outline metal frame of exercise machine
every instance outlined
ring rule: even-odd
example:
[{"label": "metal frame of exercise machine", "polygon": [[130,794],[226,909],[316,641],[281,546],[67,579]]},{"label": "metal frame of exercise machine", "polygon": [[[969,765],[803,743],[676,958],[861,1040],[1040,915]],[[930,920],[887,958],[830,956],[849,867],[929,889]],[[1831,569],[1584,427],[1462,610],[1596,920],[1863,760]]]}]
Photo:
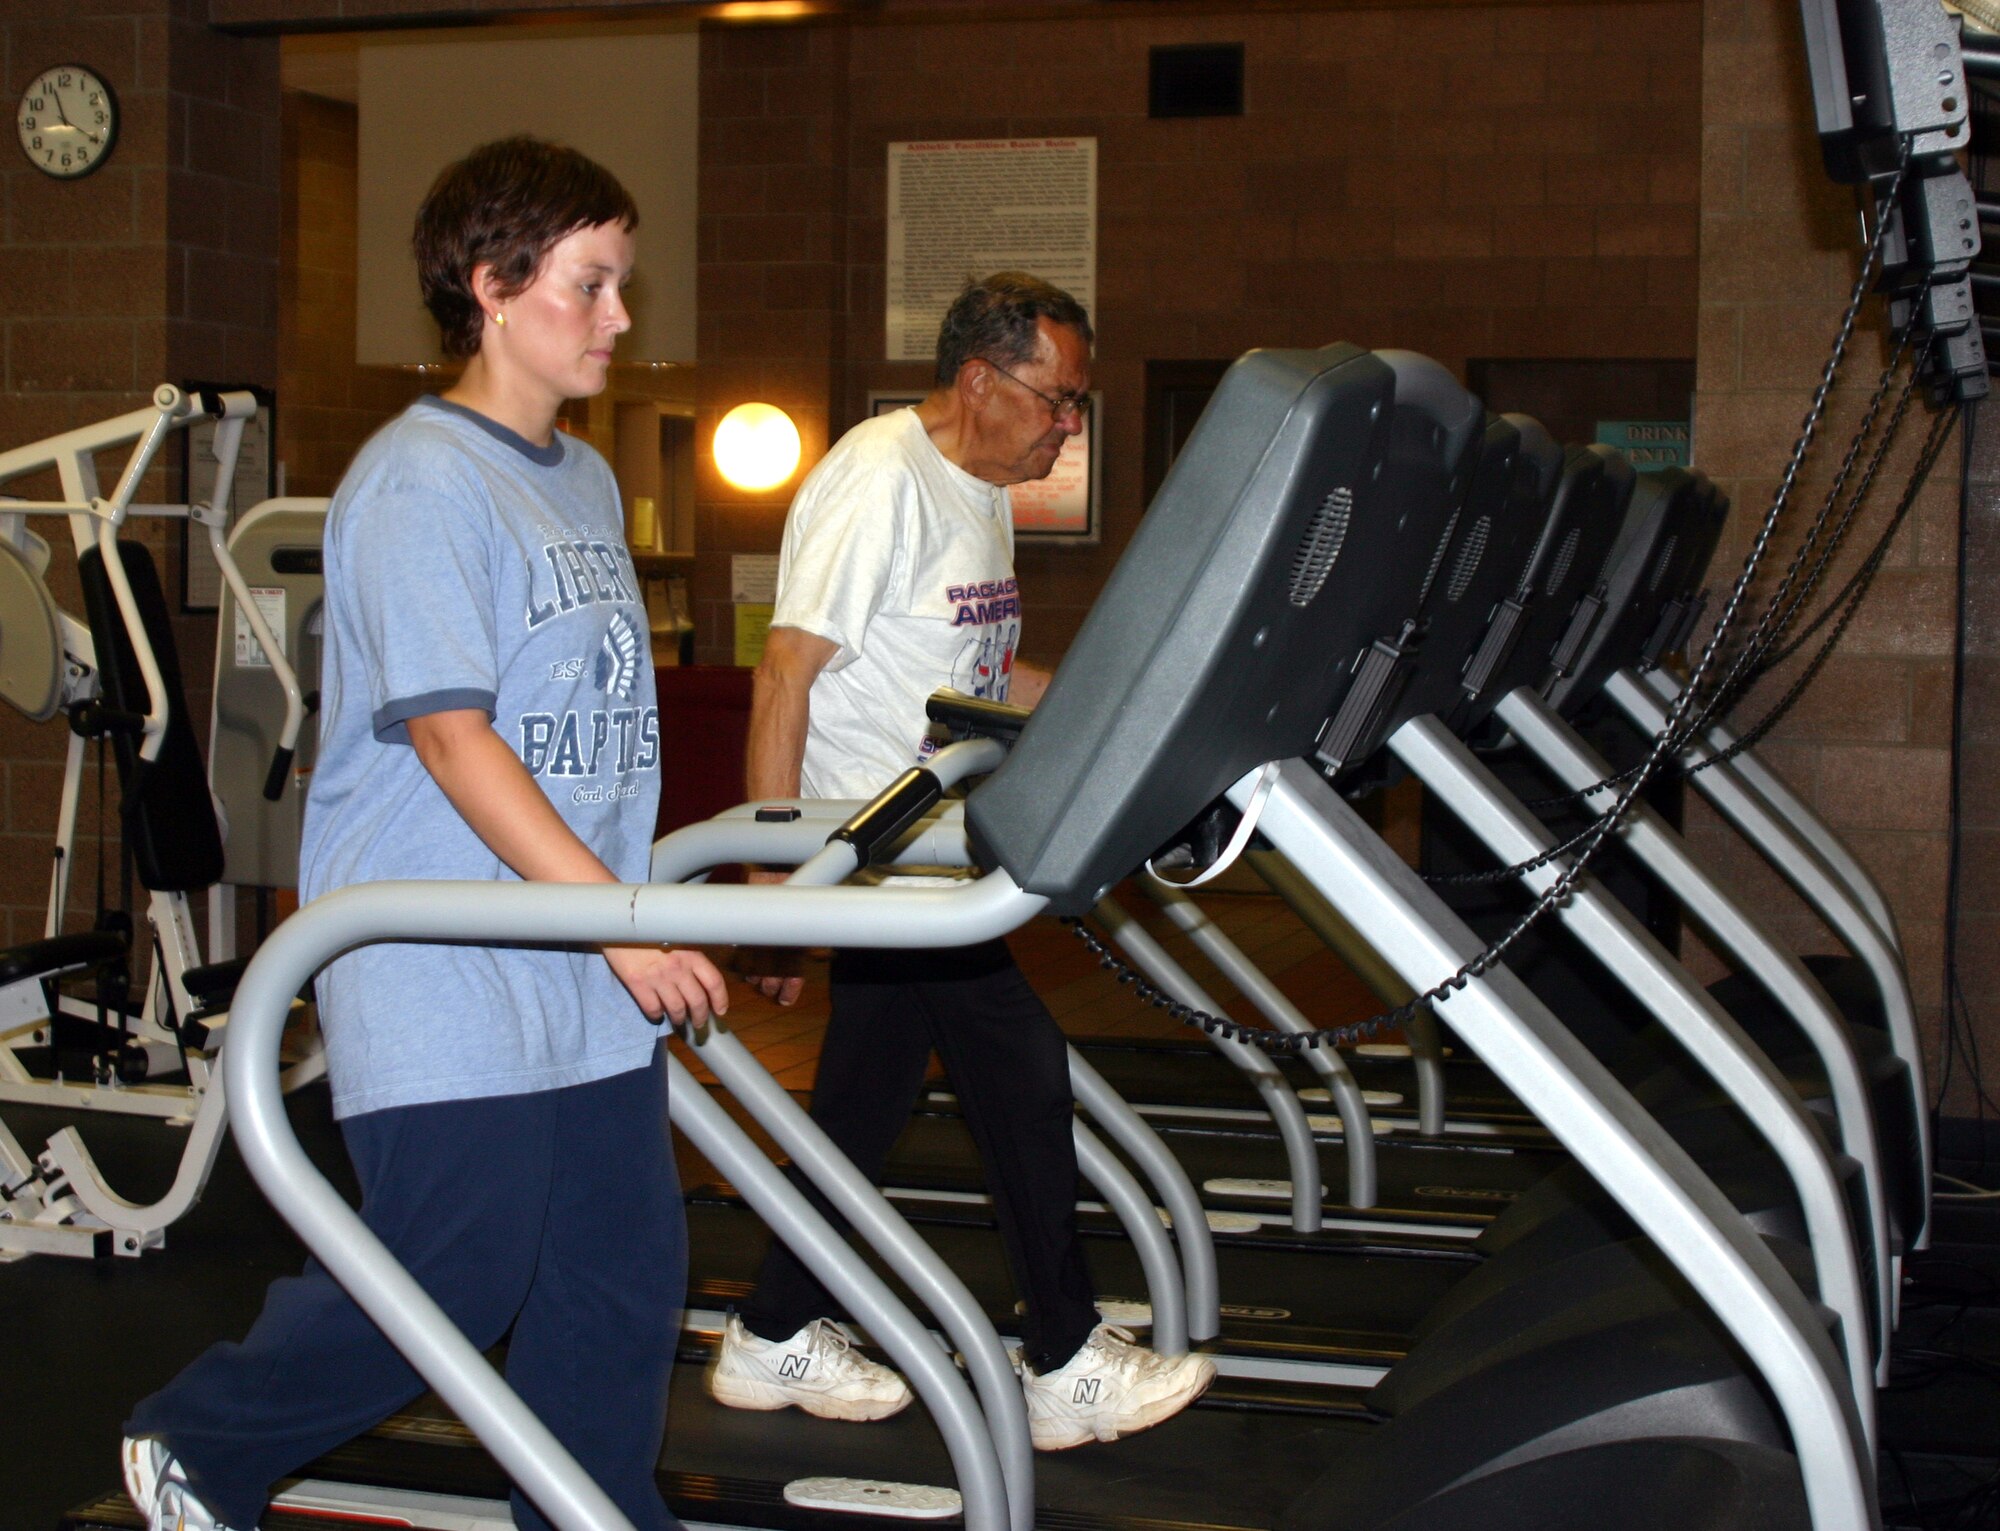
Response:
[{"label": "metal frame of exercise machine", "polygon": [[[306,713],[299,684],[227,545],[228,499],[245,421],[256,411],[250,393],[192,394],[161,384],[150,406],[0,454],[0,483],[47,469],[58,473],[63,500],[0,499],[0,554],[34,575],[33,585],[15,591],[48,613],[56,642],[46,702],[30,711],[39,721],[61,710],[101,708],[103,662],[90,626],[54,605],[39,581],[48,564],[49,545],[27,526],[30,516],[63,516],[77,555],[99,558],[124,634],[148,694],[144,715],[99,718],[104,727],[134,735],[138,772],[157,760],[170,724],[168,692],[119,549],[118,533],[131,515],[184,519],[202,526],[223,578],[267,656],[285,708],[271,779],[281,788]],[[65,1127],[32,1159],[0,1124],[0,1260],[35,1253],[136,1255],[163,1242],[164,1230],[197,1200],[220,1144],[224,1091],[205,1050],[187,1047],[171,1024],[202,1012],[186,980],[202,963],[186,894],[149,890],[148,917],[155,959],[131,1033],[148,1052],[185,1061],[187,1085],[160,1086],[109,1078],[84,1083],[37,1078],[14,1053],[47,1029],[53,1004],[82,1017],[88,1009],[55,993],[53,979],[88,962],[87,955],[61,956],[64,945],[101,946],[102,939],[62,937],[87,741],[75,728],[68,740],[43,938],[56,960],[15,977],[0,995],[0,1100],[156,1117],[190,1126],[174,1180],[165,1194],[150,1204],[131,1203],[110,1188],[75,1128]],[[203,417],[216,419],[217,489],[212,504],[140,505],[133,498],[167,436]],[[128,446],[132,449],[111,495],[101,493],[95,454]],[[291,1086],[316,1076],[323,1066],[316,1054],[293,1071]],[[212,1033],[224,1019],[211,1014],[203,1020]]]}]

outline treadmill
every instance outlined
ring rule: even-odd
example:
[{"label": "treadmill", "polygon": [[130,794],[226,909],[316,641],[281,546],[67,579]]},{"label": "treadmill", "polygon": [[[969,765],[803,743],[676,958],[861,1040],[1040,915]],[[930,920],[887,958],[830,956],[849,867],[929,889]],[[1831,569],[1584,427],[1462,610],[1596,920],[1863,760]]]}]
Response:
[{"label": "treadmill", "polygon": [[[1382,1260],[1400,1254],[1437,1261],[1442,1251],[1424,1242],[1386,1249],[1379,1241],[1324,1240],[1316,1247],[1346,1257],[1338,1270],[1320,1263],[1312,1273],[1287,1268],[1282,1256],[1312,1249],[1260,1226],[1251,1240],[1223,1239],[1225,1264],[1233,1252],[1239,1284],[1225,1279],[1235,1335],[1248,1335],[1259,1349],[1275,1344],[1279,1333],[1303,1349],[1324,1348],[1342,1360],[1396,1353],[1398,1328],[1407,1328],[1435,1296],[1435,1279],[1454,1280],[1456,1274],[1436,1268],[1402,1271],[1401,1304],[1367,1292],[1370,1283],[1380,1283]],[[1816,1225],[1813,1246],[1823,1255],[1823,1284],[1843,1294],[1836,1300],[1848,1320],[1851,1364],[1859,1377],[1872,1371],[1870,1337],[1882,1334],[1886,1312],[1861,1296],[1861,1269],[1833,1172],[1820,1145],[1785,1098],[1772,1095],[1766,1109],[1781,1116],[1790,1141],[1782,1144],[1745,1143],[1731,1124],[1695,1117],[1681,1129],[1713,1159],[1750,1154],[1761,1161],[1750,1173],[1750,1193],[1763,1199],[1745,1206],[1804,1236],[1804,1228],[1790,1208],[1795,1198],[1792,1182],[1804,1176],[1814,1181],[1817,1194],[1806,1197],[1805,1222]],[[1426,713],[1456,712],[1463,726],[1479,721],[1480,711],[1472,704],[1482,692],[1477,665],[1470,658],[1464,665],[1442,662],[1418,667],[1379,727],[1391,736],[1390,749],[1405,757],[1441,798],[1466,789],[1432,759],[1442,749],[1445,759],[1462,767],[1471,758],[1456,747],[1448,729]],[[1586,887],[1566,913],[1586,924],[1586,943],[1600,951],[1622,944],[1635,999],[1687,1024],[1733,1027],[1658,944],[1629,929],[1630,922],[1593,887]],[[1663,539],[1682,549],[1681,561],[1666,588],[1675,590],[1705,565],[1714,541],[1690,535],[1683,523],[1689,508],[1699,513],[1702,526],[1712,526],[1720,517],[1713,493],[1697,476],[1676,473],[1653,479],[1631,515],[1634,526],[1648,530],[1638,561],[1651,568],[1660,525],[1674,527]],[[977,1167],[958,1134],[942,1130],[946,1119],[934,1118],[909,1136],[901,1150],[901,1174],[892,1168],[892,1181],[900,1183],[925,1179],[917,1167],[928,1152],[953,1151],[949,1167],[930,1166],[932,1185],[952,1174],[977,1186]],[[1460,618],[1461,632],[1452,632],[1450,598],[1472,596],[1478,552],[1493,533],[1474,522],[1474,536],[1464,545],[1476,551],[1451,565],[1445,607],[1430,639],[1478,637],[1480,623]],[[1516,836],[1538,836],[1540,827],[1508,804],[1498,788],[1475,783],[1471,790],[1514,817],[1511,827]],[[1490,1236],[1482,1235],[1469,1252],[1483,1254],[1520,1238],[1531,1217],[1516,1216]],[[1675,1094],[1687,1092],[1685,1076],[1654,1083],[1655,1098],[1671,1106]],[[1633,624],[1622,587],[1605,630]],[[1504,437],[1519,446],[1522,428],[1495,421],[1488,438]],[[1301,1280],[1320,1283],[1316,1301],[1308,1297],[1305,1315],[1296,1294]],[[907,1210],[925,1209],[924,1193],[906,1188],[899,1194]],[[1772,1149],[1793,1162],[1791,1174],[1770,1175]],[[1454,1161],[1443,1173],[1478,1160],[1474,1154],[1446,1153],[1435,1157]],[[1445,641],[1432,650],[1432,657],[1450,657],[1467,644]],[[1176,990],[1176,999],[1213,1009],[1198,991]],[[1520,849],[1519,860],[1548,847],[1544,836]],[[1173,991],[1176,969],[1165,975],[1150,969],[1148,974]],[[1181,1149],[1197,1137],[1191,1133],[1169,1138]],[[1671,502],[1684,507],[1680,514],[1669,518],[1662,509]],[[933,1206],[927,1209],[933,1222],[945,1220]],[[1864,1409],[1870,1405],[1865,1385],[1860,1390]],[[1440,560],[1435,560],[1430,577],[1436,583]],[[1203,1186],[1210,1194],[1219,1189],[1212,1180]],[[1275,1146],[1267,1138],[1262,1145],[1275,1156]],[[1338,1314],[1346,1323],[1330,1321],[1328,1314]],[[966,1202],[982,1200],[958,1191]],[[1556,874],[1543,871],[1543,884]],[[1742,1188],[1733,1185],[1743,1206]],[[1538,514],[1528,529],[1537,530]]]},{"label": "treadmill", "polygon": [[[1679,646],[1699,610],[1699,578],[1713,548],[1724,507],[1698,478],[1675,472],[1649,480],[1612,557],[1597,615],[1580,646],[1568,645],[1573,661],[1552,665],[1545,684],[1563,696],[1569,710],[1630,668],[1655,666],[1661,653]],[[1778,1050],[1817,1105],[1831,1113],[1837,1095],[1858,1123],[1849,1136],[1871,1179],[1867,1199],[1885,1212],[1895,1238],[1904,1224],[1921,1220],[1921,1160],[1910,1124],[1912,1090],[1906,1064],[1888,1044],[1865,1049],[1866,1082],[1830,1094],[1824,1058],[1811,1058],[1791,1020],[1821,1034],[1820,1052],[1831,1048],[1825,1004],[1814,1006],[1800,997],[1812,987],[1794,960],[1776,953],[1743,910],[1730,904],[1689,864],[1677,872],[1676,886],[1712,919],[1718,910],[1750,945],[1747,956],[1760,970],[1778,975],[1790,1010],[1775,1015],[1769,1001],[1755,1017],[1761,1039]],[[1501,1103],[1484,1071],[1461,1064],[1452,1083],[1481,1103]],[[1733,1009],[1744,1005],[1741,981],[1716,988]],[[1872,1119],[1857,1108],[1864,1090],[1871,1102]],[[1509,704],[1525,710],[1530,699],[1520,695]],[[1885,1163],[1878,1141],[1893,1145]],[[1870,1034],[1862,1030],[1852,1038],[1865,1045]],[[1599,1048],[1606,1052],[1621,1039],[1611,1038]],[[1897,1192],[1885,1199],[1884,1180]],[[1651,822],[1638,837],[1651,838]],[[1600,769],[1592,782],[1611,776]],[[1394,1081],[1408,1087],[1408,1074]]]},{"label": "treadmill", "polygon": [[[953,1476],[965,1525],[1023,1531],[1040,1515],[1077,1523],[1475,1526],[1532,1493],[1543,1525],[1598,1525],[1630,1503],[1671,1494],[1696,1526],[1872,1526],[1872,1462],[1838,1342],[1781,1251],[1756,1234],[1680,1147],[1503,967],[1493,967],[1440,1000],[1437,1011],[1598,1178],[1645,1236],[1571,1254],[1544,1269],[1468,1298],[1353,1406],[1312,1415],[1201,1407],[1133,1441],[1037,1460],[1027,1451],[1020,1396],[991,1327],[890,1206],[854,1176],[724,1029],[693,1039],[708,1064],[929,1308],[965,1358],[969,1386],[917,1318],[829,1231],[675,1061],[674,1119],[823,1275],[915,1386],[928,1408],[862,1431],[692,1409],[700,1379],[682,1370],[665,1480],[679,1511],[709,1524],[834,1525],[830,1501],[871,1504],[869,1486],[779,1483],[793,1471],[883,1462],[898,1476]],[[226,1066],[244,1158],[281,1210],[509,1474],[563,1527],[617,1527],[617,1514],[297,1152],[271,1077],[285,1001],[332,952],[374,939],[765,941],[786,944],[936,944],[990,938],[1045,909],[1075,914],[1225,794],[1240,812],[1261,800],[1260,829],[1414,987],[1429,987],[1478,953],[1477,939],[1364,826],[1309,757],[1352,682],[1345,661],[1373,636],[1352,619],[1358,593],[1378,583],[1402,504],[1376,487],[1393,419],[1439,408],[1379,356],[1338,345],[1318,352],[1254,352],[1232,369],[1035,715],[1010,750],[984,740],[957,747],[993,770],[965,803],[964,826],[985,875],[951,889],[810,885],[846,875],[920,816],[942,783],[918,770],[884,793],[782,887],[388,884],[342,890],[288,920],[259,953],[239,990]],[[394,1441],[403,1459],[452,1457],[474,1478],[481,1458],[409,1426]]]}]

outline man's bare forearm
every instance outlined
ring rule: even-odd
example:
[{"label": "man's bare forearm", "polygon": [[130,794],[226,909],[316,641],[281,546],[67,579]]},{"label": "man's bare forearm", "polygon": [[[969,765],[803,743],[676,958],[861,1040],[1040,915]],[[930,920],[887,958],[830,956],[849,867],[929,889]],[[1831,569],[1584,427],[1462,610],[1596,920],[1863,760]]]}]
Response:
[{"label": "man's bare forearm", "polygon": [[761,668],[754,679],[751,719],[746,752],[746,793],[749,800],[796,797],[798,793],[809,715],[809,684],[801,685],[785,672],[769,675]]},{"label": "man's bare forearm", "polygon": [[1008,699],[1013,705],[1030,708],[1038,705],[1052,677],[1051,671],[1041,666],[1016,659],[1013,668]]},{"label": "man's bare forearm", "polygon": [[834,643],[800,629],[785,627],[770,630],[765,654],[754,675],[750,726],[746,748],[746,793],[750,800],[799,796],[810,712],[810,694],[814,682],[838,649]]}]

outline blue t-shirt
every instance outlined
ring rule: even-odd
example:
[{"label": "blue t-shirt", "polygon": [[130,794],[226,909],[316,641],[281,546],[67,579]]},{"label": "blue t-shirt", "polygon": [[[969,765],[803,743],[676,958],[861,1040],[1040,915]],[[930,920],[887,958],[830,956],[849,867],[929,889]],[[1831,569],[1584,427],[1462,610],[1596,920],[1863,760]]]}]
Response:
[{"label": "blue t-shirt", "polygon": [[[624,540],[616,485],[604,460],[584,443],[559,435],[544,449],[466,408],[426,396],[371,438],[345,475],[328,511],[320,753],[305,806],[300,891],[307,899],[353,883],[394,879],[519,880],[465,823],[423,766],[409,740],[407,720],[441,710],[483,709],[569,825],[621,880],[645,881],[659,794],[659,722],[643,598]],[[649,1064],[659,1035],[595,949],[380,943],[331,962],[316,985],[337,1116],[434,1101],[523,1093],[587,1082]]]}]

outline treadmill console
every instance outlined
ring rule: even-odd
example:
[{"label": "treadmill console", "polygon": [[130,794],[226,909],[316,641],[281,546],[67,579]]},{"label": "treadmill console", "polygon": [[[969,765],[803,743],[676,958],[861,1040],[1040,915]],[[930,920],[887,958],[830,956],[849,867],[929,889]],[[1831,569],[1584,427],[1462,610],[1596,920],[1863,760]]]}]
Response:
[{"label": "treadmill console", "polygon": [[1523,685],[1540,686],[1563,651],[1578,647],[1594,626],[1602,607],[1602,581],[1608,554],[1620,529],[1636,478],[1628,461],[1612,448],[1594,444],[1569,448],[1550,511],[1540,527],[1513,597],[1525,610],[1510,650],[1491,666],[1480,688],[1469,696],[1453,726],[1467,731],[1477,726],[1500,700]]},{"label": "treadmill console", "polygon": [[1467,487],[1485,412],[1441,367],[1417,357],[1337,345],[1323,349],[1249,352],[1226,375],[1013,751],[967,802],[967,825],[982,863],[1001,866],[1060,913],[1081,913],[1250,770],[1268,761],[1313,755],[1377,641],[1413,621],[1425,576]]},{"label": "treadmill console", "polygon": [[1640,473],[1618,540],[1604,568],[1605,606],[1570,670],[1553,678],[1546,691],[1551,703],[1567,712],[1596,694],[1614,671],[1642,663],[1650,641],[1665,623],[1676,629],[1684,627],[1687,604],[1704,581],[1729,503],[1702,474],[1677,467]]}]

